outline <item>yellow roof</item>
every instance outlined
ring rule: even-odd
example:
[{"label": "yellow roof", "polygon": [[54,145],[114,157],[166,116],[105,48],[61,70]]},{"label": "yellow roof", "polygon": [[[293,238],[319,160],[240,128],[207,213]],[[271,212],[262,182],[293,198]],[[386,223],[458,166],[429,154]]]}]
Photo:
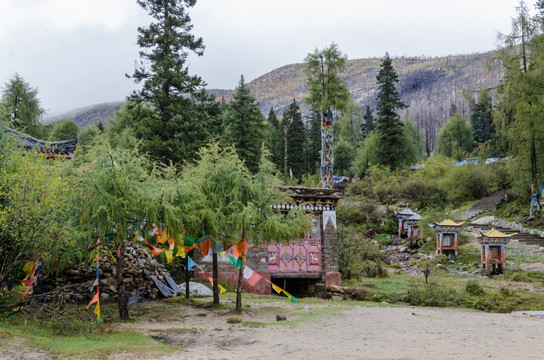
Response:
[{"label": "yellow roof", "polygon": [[446,219],[439,223],[435,222],[436,225],[441,226],[460,226],[464,224],[465,222],[466,221],[459,222],[461,223],[456,223],[451,220],[447,219]]},{"label": "yellow roof", "polygon": [[481,233],[480,235],[476,235],[476,237],[485,237],[483,236],[490,238],[509,238],[516,234],[516,233],[507,234],[497,230],[496,231],[494,227],[493,229],[492,229],[486,233]]}]

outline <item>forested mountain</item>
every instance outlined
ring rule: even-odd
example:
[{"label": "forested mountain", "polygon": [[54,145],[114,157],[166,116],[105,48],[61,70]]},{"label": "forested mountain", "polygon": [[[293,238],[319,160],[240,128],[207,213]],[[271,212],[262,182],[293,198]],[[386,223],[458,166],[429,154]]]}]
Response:
[{"label": "forested mountain", "polygon": [[[398,112],[401,117],[411,119],[422,134],[424,149],[428,153],[434,149],[436,136],[441,128],[456,111],[470,119],[472,103],[477,99],[478,91],[487,88],[495,88],[502,78],[502,72],[498,67],[488,66],[488,62],[493,58],[494,52],[431,58],[425,57],[409,57],[393,58],[393,65],[400,78],[398,89],[401,99],[409,107]],[[266,115],[272,106],[280,118],[294,98],[301,103],[301,109],[304,115],[309,115],[309,108],[302,102],[306,92],[304,63],[287,65],[272,71],[248,83],[248,86],[259,105],[262,113]],[[376,106],[377,75],[379,70],[380,58],[348,60],[343,77],[355,101],[362,107],[361,113],[368,104],[373,112]],[[232,93],[213,91],[229,101]]]},{"label": "forested mountain", "polygon": [[[484,53],[431,58],[427,57],[407,57],[393,58],[393,66],[399,77],[398,91],[402,100],[409,107],[398,111],[401,117],[411,119],[422,135],[424,150],[428,153],[434,149],[436,142],[436,136],[446,122],[457,110],[468,119],[470,119],[472,105],[477,98],[479,91],[485,88],[495,88],[502,78],[502,69],[488,65],[495,53]],[[309,115],[309,107],[302,101],[306,93],[304,63],[285,65],[262,76],[246,84],[259,104],[260,110],[266,116],[272,107],[280,118],[294,98],[300,103],[303,116]],[[373,112],[376,106],[377,75],[382,58],[348,59],[343,77],[356,103],[361,104],[361,113],[368,104]],[[113,116],[113,111],[119,109],[120,102],[95,105],[73,111],[47,120],[51,122],[73,119],[81,127],[101,121],[105,123],[107,118]],[[209,89],[208,92],[216,95],[217,99],[231,100],[234,90]]]}]

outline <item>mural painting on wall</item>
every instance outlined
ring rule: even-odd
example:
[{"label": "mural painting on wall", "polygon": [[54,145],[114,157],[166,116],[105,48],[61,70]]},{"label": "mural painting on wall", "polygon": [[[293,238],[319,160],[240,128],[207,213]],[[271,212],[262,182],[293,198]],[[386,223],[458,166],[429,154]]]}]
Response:
[{"label": "mural painting on wall", "polygon": [[321,225],[320,216],[316,215],[314,222],[313,230],[309,233],[305,234],[304,238],[292,240],[287,243],[271,243],[268,247],[268,256],[269,254],[268,268],[270,272],[280,272],[284,273],[303,272],[320,272],[322,268],[321,249]]}]

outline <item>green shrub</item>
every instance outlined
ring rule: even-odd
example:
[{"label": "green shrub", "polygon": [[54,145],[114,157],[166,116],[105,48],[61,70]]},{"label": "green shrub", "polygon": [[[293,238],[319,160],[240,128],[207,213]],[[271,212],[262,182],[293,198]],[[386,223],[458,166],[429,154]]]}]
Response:
[{"label": "green shrub", "polygon": [[465,291],[470,294],[475,295],[480,295],[484,294],[484,291],[478,281],[474,280],[468,280],[465,286]]},{"label": "green shrub", "polygon": [[345,278],[358,277],[362,276],[364,261],[368,260],[374,262],[384,259],[384,256],[379,247],[373,240],[366,237],[353,226],[343,226],[338,228],[337,236],[338,240],[338,247],[339,265],[340,271]]},{"label": "green shrub", "polygon": [[412,285],[408,290],[406,294],[406,301],[415,306],[429,306],[444,307],[459,306],[464,304],[464,299],[458,292],[453,289],[444,287],[431,283],[430,284],[423,286]]},{"label": "green shrub", "polygon": [[367,260],[362,263],[362,273],[364,277],[374,278],[379,277],[383,278],[388,276],[387,271],[381,262],[382,261],[376,260],[378,261],[371,261]]},{"label": "green shrub", "polygon": [[392,236],[387,234],[379,234],[376,239],[380,244],[384,246],[391,245],[392,241]]}]

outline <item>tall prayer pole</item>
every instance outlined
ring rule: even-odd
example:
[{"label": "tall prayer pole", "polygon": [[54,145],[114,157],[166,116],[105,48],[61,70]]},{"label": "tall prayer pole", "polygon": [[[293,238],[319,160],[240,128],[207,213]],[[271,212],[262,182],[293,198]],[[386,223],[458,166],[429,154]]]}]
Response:
[{"label": "tall prayer pole", "polygon": [[322,142],[321,157],[321,181],[324,188],[332,188],[333,182],[333,165],[334,161],[333,150],[333,114],[330,110],[323,113],[321,120],[321,138]]}]

